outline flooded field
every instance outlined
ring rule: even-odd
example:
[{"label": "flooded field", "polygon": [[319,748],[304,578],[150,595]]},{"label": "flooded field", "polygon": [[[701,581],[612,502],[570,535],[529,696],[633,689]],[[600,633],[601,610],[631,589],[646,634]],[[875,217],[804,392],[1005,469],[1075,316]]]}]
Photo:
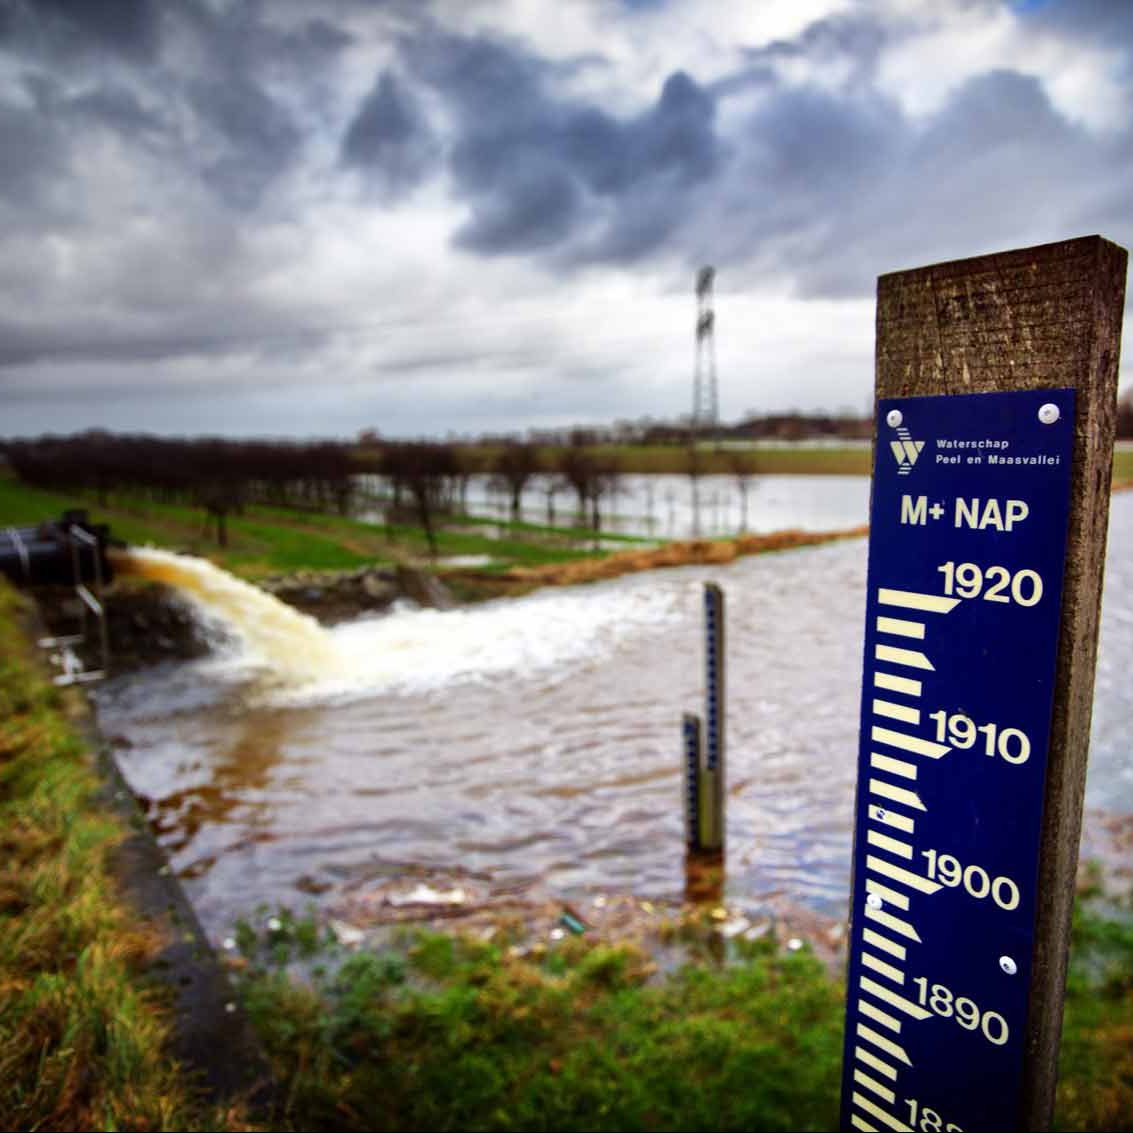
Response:
[{"label": "flooded field", "polygon": [[[612,492],[601,501],[603,529],[616,533],[668,540],[699,536],[734,535],[741,531],[764,533],[795,527],[811,530],[830,530],[856,526],[868,520],[869,478],[862,476],[820,476],[790,475],[752,476],[742,481],[727,475],[701,476],[694,482],[686,475],[623,475]],[[560,487],[549,496],[544,477],[538,477],[527,486],[521,499],[521,518],[532,523],[571,524],[578,506],[574,496]],[[504,520],[510,516],[510,498],[487,476],[471,477],[466,500],[470,514]],[[365,490],[373,493],[383,487],[379,478],[361,477]],[[366,514],[377,520],[383,514],[378,510]]]},{"label": "flooded field", "polygon": [[[309,623],[272,628],[270,611],[249,615],[259,628],[225,655],[118,680],[98,690],[102,728],[117,739],[123,771],[141,796],[209,931],[218,938],[259,903],[342,909],[401,877],[439,892],[463,884],[489,895],[538,893],[567,901],[623,892],[658,901],[681,900],[684,886],[679,718],[702,703],[701,587],[710,577],[723,585],[728,603],[729,765],[727,898],[755,912],[768,901],[790,899],[818,913],[842,917],[847,899],[867,544],[856,540],[737,561],[726,567],[664,570],[443,613],[411,609],[325,631]],[[1115,496],[1087,806],[1117,813],[1133,812],[1133,754],[1127,732],[1133,709],[1133,493]]]}]

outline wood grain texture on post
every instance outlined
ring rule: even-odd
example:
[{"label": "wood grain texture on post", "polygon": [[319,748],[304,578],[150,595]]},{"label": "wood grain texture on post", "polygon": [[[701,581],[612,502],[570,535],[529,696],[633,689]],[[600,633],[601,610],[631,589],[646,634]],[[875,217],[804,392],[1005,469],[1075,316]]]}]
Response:
[{"label": "wood grain texture on post", "polygon": [[1033,976],[1029,1002],[1026,1048],[1024,1129],[1048,1128],[1053,1106],[1089,740],[1100,604],[1107,533],[1119,355],[1127,259],[1127,251],[1097,236],[1088,237],[889,274],[878,281],[876,356],[877,398],[1067,388],[1078,391],[1068,539],[1040,853]]}]

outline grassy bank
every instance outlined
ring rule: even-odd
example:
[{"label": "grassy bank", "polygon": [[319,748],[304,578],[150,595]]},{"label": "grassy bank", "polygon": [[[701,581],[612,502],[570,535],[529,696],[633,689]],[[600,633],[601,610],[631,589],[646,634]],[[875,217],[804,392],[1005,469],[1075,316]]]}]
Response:
[{"label": "grassy bank", "polygon": [[284,1121],[291,1126],[367,1130],[403,1129],[600,1130],[613,1129],[751,1129],[820,1130],[836,1128],[841,1025],[839,987],[808,952],[781,953],[771,941],[750,945],[741,963],[721,969],[690,963],[669,978],[653,982],[651,959],[632,945],[591,944],[577,938],[520,956],[508,944],[422,934],[386,954],[360,953],[312,987],[300,987],[269,966],[246,977],[246,1000],[291,1097]]},{"label": "grassy bank", "polygon": [[59,691],[49,682],[20,621],[27,614],[23,601],[0,579],[0,836],[3,846],[0,868],[0,1129],[178,1129],[223,1127],[223,1116],[200,1110],[187,1090],[185,1075],[167,1057],[168,1020],[153,993],[143,988],[138,972],[158,943],[140,929],[118,893],[106,859],[124,832],[97,801],[99,782],[89,754],[68,721]]},{"label": "grassy bank", "polygon": [[[739,947],[726,967],[708,957],[711,919],[681,928],[693,958],[668,976],[658,976],[653,959],[636,946],[573,938],[519,948],[504,931],[489,942],[424,933],[409,935],[383,953],[361,952],[304,985],[288,977],[283,966],[299,951],[318,972],[315,927],[283,916],[276,931],[241,935],[253,962],[244,974],[244,996],[264,1038],[289,1102],[276,1124],[292,1128],[541,1130],[834,1129],[837,1123],[844,988],[806,948],[788,952],[769,937]],[[1086,899],[1076,912],[1055,1129],[1119,1130],[1133,1127],[1133,939],[1128,906],[1105,909]]]}]

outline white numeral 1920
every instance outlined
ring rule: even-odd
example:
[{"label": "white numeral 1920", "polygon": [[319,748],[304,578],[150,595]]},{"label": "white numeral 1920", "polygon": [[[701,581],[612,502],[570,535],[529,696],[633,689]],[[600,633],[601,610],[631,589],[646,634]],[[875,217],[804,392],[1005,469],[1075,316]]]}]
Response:
[{"label": "white numeral 1920", "polygon": [[1002,1015],[993,1011],[982,1011],[973,1000],[965,997],[958,997],[944,985],[936,983],[932,984],[924,977],[916,977],[912,982],[917,985],[919,1004],[926,1005],[936,1014],[944,1018],[954,1018],[959,1025],[969,1031],[979,1031],[992,1045],[1005,1045],[1009,1036],[1008,1024]]},{"label": "white numeral 1920", "polygon": [[1043,592],[1042,578],[1035,570],[1025,569],[1013,572],[1002,566],[995,565],[984,568],[969,562],[959,563],[948,561],[936,569],[944,575],[944,595],[969,599],[980,597],[990,602],[1008,603],[1012,602],[1025,607],[1035,606],[1041,599]]}]

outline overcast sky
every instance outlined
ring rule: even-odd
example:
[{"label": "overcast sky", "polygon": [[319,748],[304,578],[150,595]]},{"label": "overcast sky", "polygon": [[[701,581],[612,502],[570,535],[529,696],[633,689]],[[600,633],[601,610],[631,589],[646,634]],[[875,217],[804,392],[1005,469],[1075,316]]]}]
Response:
[{"label": "overcast sky", "polygon": [[872,391],[874,290],[878,273],[1097,232],[1128,247],[1133,239],[1133,4],[1122,0],[468,0],[364,2],[360,0],[0,0],[0,437],[88,429],[293,436],[436,435],[687,414],[691,401],[696,267],[715,264],[721,416],[730,421],[749,411],[868,409]]}]

